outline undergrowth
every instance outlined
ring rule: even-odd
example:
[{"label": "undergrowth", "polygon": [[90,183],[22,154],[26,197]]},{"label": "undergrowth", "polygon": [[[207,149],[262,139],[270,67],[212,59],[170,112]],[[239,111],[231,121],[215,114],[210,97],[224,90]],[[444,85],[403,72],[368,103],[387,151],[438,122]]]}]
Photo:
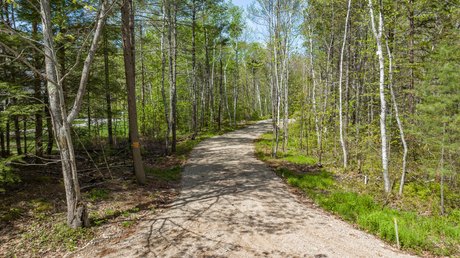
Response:
[{"label": "undergrowth", "polygon": [[[278,175],[285,179],[287,183],[302,190],[316,203],[324,209],[355,225],[361,229],[373,233],[385,241],[395,244],[396,240],[395,221],[398,228],[398,233],[401,249],[416,251],[419,254],[429,253],[439,256],[460,256],[460,210],[456,209],[446,216],[432,215],[420,215],[417,210],[404,210],[392,208],[388,204],[381,201],[377,194],[357,192],[340,180],[338,176],[324,169],[317,168],[316,170],[303,172],[293,171],[278,165],[275,170]],[[310,157],[305,157],[301,153],[294,151],[277,159],[271,158],[271,134],[265,134],[256,142],[256,153],[259,158],[271,164],[282,161],[290,163],[305,164],[311,164],[314,159]],[[415,186],[411,185],[408,190],[408,194],[405,198],[415,201],[414,197],[418,196]],[[429,195],[430,191],[420,186],[421,194]]]}]

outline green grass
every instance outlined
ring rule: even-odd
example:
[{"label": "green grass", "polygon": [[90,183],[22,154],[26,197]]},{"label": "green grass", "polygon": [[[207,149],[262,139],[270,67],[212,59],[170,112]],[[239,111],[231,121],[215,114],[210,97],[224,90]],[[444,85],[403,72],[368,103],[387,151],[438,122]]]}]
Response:
[{"label": "green grass", "polygon": [[29,241],[28,245],[33,245],[36,249],[36,250],[44,248],[63,249],[67,251],[74,251],[80,243],[84,241],[92,238],[94,234],[90,228],[80,228],[74,229],[70,228],[65,224],[67,223],[60,222],[56,223],[50,223],[50,228],[47,230],[41,230],[38,224],[34,224],[30,225],[29,231],[23,235],[24,241]]},{"label": "green grass", "polygon": [[146,167],[145,169],[147,174],[152,175],[157,179],[162,181],[165,182],[176,182],[180,181],[182,168],[181,166],[173,166],[175,167],[165,169],[161,169]]},{"label": "green grass", "polygon": [[109,199],[110,195],[110,191],[106,189],[99,188],[95,188],[93,189],[87,193],[87,198],[91,200],[92,201],[98,201],[105,200]]},{"label": "green grass", "polygon": [[[333,174],[324,170],[313,171],[306,174],[299,174],[282,167],[274,171],[280,176],[284,178],[287,183],[302,190],[319,205],[326,210],[335,214],[347,221],[366,231],[370,232],[391,243],[396,244],[395,218],[398,226],[398,232],[401,248],[414,251],[420,254],[427,251],[435,255],[448,256],[460,256],[460,211],[456,210],[447,216],[432,215],[428,216],[419,215],[416,211],[405,211],[393,209],[378,202],[376,198],[369,194],[361,194],[345,188],[335,179]],[[270,155],[270,151],[267,152],[267,146],[271,141],[271,134],[265,134],[256,144],[257,155],[263,160],[268,161],[273,160]],[[298,153],[285,156],[279,158],[297,164],[309,163],[313,160]],[[419,195],[429,195],[429,190],[424,189]],[[416,188],[412,186],[408,188]]]}]

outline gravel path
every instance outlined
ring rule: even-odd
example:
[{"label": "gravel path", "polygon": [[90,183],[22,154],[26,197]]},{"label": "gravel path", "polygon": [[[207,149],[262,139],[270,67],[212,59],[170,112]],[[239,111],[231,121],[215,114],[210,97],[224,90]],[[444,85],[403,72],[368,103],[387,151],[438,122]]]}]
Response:
[{"label": "gravel path", "polygon": [[195,148],[190,157],[183,174],[181,195],[169,208],[152,219],[140,223],[135,232],[127,237],[92,245],[72,255],[78,257],[250,257],[258,256],[279,257],[411,257],[398,251],[372,236],[360,231],[313,206],[300,202],[297,197],[290,193],[287,187],[265,164],[254,157],[253,141],[262,133],[270,129],[270,123],[260,122],[246,128],[204,141]]}]

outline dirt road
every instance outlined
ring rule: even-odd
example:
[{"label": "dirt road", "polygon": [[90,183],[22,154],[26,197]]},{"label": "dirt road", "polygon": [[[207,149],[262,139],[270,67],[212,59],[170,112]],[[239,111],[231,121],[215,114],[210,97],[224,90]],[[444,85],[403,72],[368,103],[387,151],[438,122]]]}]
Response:
[{"label": "dirt road", "polygon": [[181,195],[166,211],[149,220],[140,223],[135,232],[128,237],[104,242],[86,247],[73,255],[79,257],[251,257],[257,256],[278,257],[408,257],[367,233],[362,232],[314,207],[300,202],[297,197],[290,193],[287,187],[265,164],[254,157],[253,141],[262,133],[270,128],[269,122],[262,122],[243,129],[204,141],[193,151],[183,174]]}]

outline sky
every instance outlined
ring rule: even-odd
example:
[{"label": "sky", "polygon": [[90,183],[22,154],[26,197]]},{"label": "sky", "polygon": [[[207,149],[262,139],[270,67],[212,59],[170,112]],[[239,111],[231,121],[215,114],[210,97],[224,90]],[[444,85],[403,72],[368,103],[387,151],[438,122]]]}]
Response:
[{"label": "sky", "polygon": [[[241,7],[245,10],[246,20],[246,30],[243,36],[248,41],[264,43],[265,42],[264,33],[266,36],[266,28],[264,28],[264,26],[256,24],[247,17],[248,13],[247,12],[247,7],[256,0],[229,0],[235,5]],[[304,48],[302,44],[302,40],[298,37],[296,37],[292,46],[295,51],[304,51]]]},{"label": "sky", "polygon": [[252,1],[253,3],[253,0],[232,0],[232,3],[237,6],[244,7],[244,8],[248,6]]},{"label": "sky", "polygon": [[255,0],[231,0],[232,3],[237,6],[241,7],[245,10],[246,20],[246,27],[247,25],[246,32],[246,37],[250,37],[245,40],[260,42],[263,42],[263,38],[261,34],[261,31],[263,31],[263,28],[259,25],[256,24],[247,17],[248,13],[246,8]]}]

